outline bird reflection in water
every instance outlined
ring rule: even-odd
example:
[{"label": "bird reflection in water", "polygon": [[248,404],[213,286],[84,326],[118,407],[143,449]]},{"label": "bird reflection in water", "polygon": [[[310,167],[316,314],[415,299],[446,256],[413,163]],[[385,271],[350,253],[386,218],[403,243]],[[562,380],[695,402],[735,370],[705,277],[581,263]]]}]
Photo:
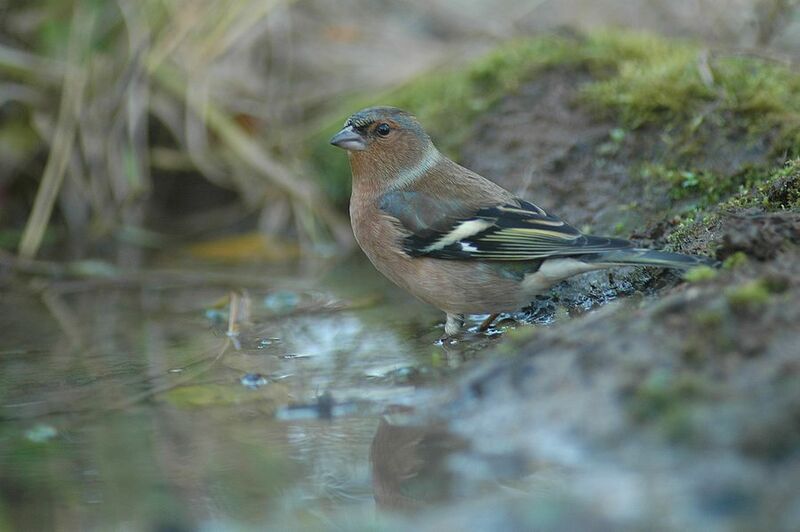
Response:
[{"label": "bird reflection in water", "polygon": [[402,406],[390,406],[381,418],[370,448],[370,458],[374,496],[378,507],[383,510],[402,512],[427,507],[451,499],[454,476],[448,465],[448,458],[455,453],[467,450],[467,443],[462,439],[448,432],[445,423],[418,425],[411,424],[412,409]]}]

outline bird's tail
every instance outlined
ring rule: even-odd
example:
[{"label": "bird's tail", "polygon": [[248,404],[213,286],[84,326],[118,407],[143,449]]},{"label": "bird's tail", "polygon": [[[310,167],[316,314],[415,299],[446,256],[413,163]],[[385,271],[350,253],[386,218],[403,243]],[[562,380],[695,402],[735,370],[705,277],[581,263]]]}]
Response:
[{"label": "bird's tail", "polygon": [[720,263],[712,258],[639,248],[624,248],[622,249],[612,250],[584,256],[580,258],[584,262],[593,264],[628,265],[636,265],[651,266],[680,269],[688,269],[698,266],[718,267]]}]

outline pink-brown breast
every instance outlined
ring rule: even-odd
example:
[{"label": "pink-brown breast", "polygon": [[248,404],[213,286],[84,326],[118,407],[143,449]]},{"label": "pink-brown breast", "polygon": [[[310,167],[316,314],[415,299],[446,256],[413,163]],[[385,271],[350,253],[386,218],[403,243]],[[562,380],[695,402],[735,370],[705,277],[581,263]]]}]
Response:
[{"label": "pink-brown breast", "polygon": [[350,213],[355,238],[364,252],[376,268],[394,283],[403,288],[419,299],[449,313],[478,314],[517,310],[529,302],[529,295],[521,290],[519,279],[503,275],[498,267],[475,261],[446,260],[420,257],[411,257],[402,251],[403,231],[394,219],[380,211],[376,200],[363,196],[351,198]]}]

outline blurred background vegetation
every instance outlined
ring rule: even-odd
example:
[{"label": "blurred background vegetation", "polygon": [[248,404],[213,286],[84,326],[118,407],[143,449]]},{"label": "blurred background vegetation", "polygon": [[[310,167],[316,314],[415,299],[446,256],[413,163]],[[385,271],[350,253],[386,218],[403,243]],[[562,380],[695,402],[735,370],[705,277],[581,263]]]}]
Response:
[{"label": "blurred background vegetation", "polygon": [[[398,431],[380,439],[377,416],[387,404],[419,404],[443,417],[456,416],[462,434],[503,443],[502,452],[475,452],[452,461],[458,494],[486,494],[500,486],[539,525],[591,530],[609,516],[613,523],[679,523],[675,530],[724,528],[797,529],[798,370],[797,214],[800,201],[800,0],[0,0],[0,339],[0,530],[75,529],[214,529],[214,523],[286,523],[333,528],[329,516],[340,509],[350,529],[374,528],[373,490],[378,490],[368,459],[372,440],[408,443]],[[540,301],[526,319],[553,327],[527,327],[498,339],[434,347],[440,313],[393,291],[365,260],[264,264],[260,261],[335,254],[353,247],[347,214],[350,180],[346,155],[327,142],[349,113],[369,104],[399,105],[416,113],[445,153],[585,227],[696,254],[727,253],[722,273],[702,271],[675,291],[676,278],[644,272],[580,279]],[[463,529],[508,512],[492,498],[484,507],[465,499],[452,508],[469,525],[433,526],[429,529]],[[460,376],[446,405],[414,391]],[[574,319],[640,287],[644,292],[590,321]],[[320,419],[324,396],[359,412]],[[434,474],[406,485],[429,497],[440,486]],[[388,444],[382,457],[419,462],[415,444],[399,453]],[[578,507],[539,495],[562,491],[577,494]],[[463,421],[479,388],[483,418]],[[472,364],[485,361],[488,378],[473,380]],[[585,521],[572,522],[575,507],[587,509]],[[219,267],[194,258],[233,259]],[[570,448],[590,450],[577,463]]]},{"label": "blurred background vegetation", "polygon": [[[101,256],[131,264],[140,255],[129,250],[169,247],[177,242],[255,231],[272,241],[298,243],[301,250],[316,252],[349,248],[351,240],[346,214],[348,182],[345,156],[327,145],[327,136],[347,114],[368,103],[404,104],[427,121],[444,150],[454,157],[471,119],[517,81],[520,63],[528,68],[563,61],[551,45],[539,61],[536,47],[508,48],[471,67],[468,87],[459,76],[461,66],[508,40],[547,31],[590,30],[596,27],[619,26],[696,39],[715,49],[753,52],[793,69],[800,49],[800,20],[797,0],[551,1],[502,0],[498,2],[318,0],[9,0],[0,3],[0,248],[27,258],[42,256],[61,259]],[[624,115],[627,102],[611,101],[621,88],[610,85],[593,96]],[[763,105],[750,112],[769,112]]]}]

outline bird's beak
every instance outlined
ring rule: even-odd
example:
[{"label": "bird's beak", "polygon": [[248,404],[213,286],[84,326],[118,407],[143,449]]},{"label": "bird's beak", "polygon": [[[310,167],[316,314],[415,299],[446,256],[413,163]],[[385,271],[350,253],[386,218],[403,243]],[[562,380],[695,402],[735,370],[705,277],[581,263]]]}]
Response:
[{"label": "bird's beak", "polygon": [[352,126],[346,126],[330,139],[330,144],[346,150],[355,151],[362,151],[366,149],[366,142],[363,136],[356,132]]}]

